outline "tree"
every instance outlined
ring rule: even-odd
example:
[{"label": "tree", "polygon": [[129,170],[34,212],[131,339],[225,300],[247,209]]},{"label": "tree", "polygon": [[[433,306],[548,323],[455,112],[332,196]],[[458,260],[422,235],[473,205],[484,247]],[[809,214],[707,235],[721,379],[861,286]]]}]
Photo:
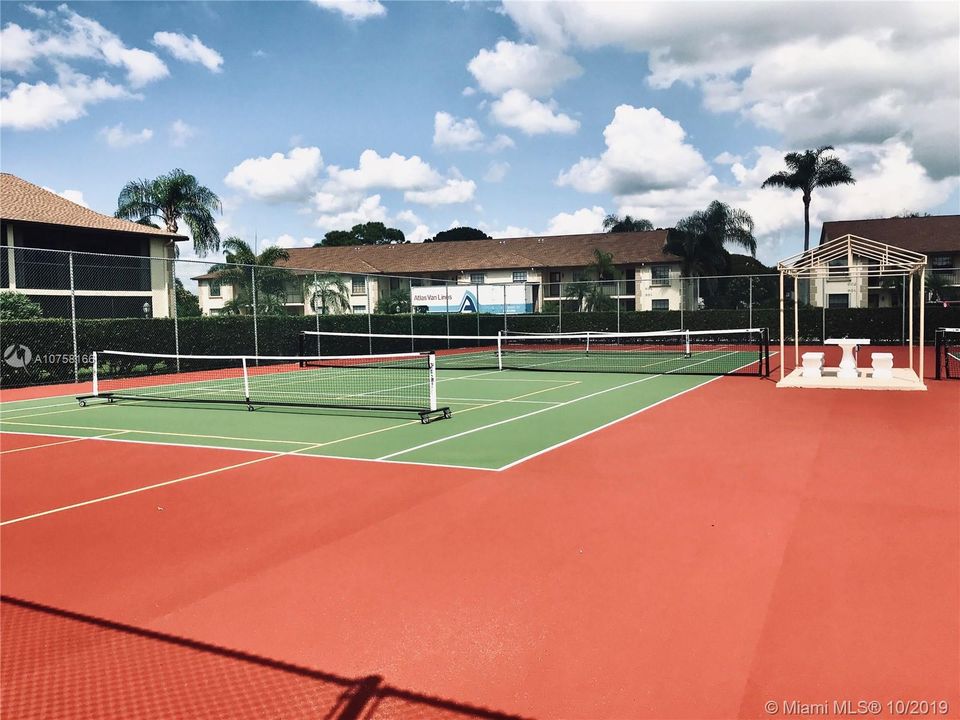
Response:
[{"label": "tree", "polygon": [[593,250],[593,261],[588,265],[588,269],[595,273],[598,281],[605,281],[614,280],[616,272],[612,254],[597,248]]},{"label": "tree", "polygon": [[489,235],[478,229],[463,226],[452,228],[438,233],[433,238],[429,238],[424,241],[428,243],[433,242],[468,241],[474,240],[491,239]]},{"label": "tree", "polygon": [[313,312],[323,315],[345,313],[350,309],[347,284],[340,275],[327,273],[315,276],[305,284],[304,296],[310,295]]},{"label": "tree", "polygon": [[804,207],[804,252],[809,249],[810,222],[809,211],[813,189],[820,187],[828,187],[855,183],[851,169],[835,156],[824,154],[835,149],[827,144],[814,150],[789,153],[783,158],[789,170],[776,172],[762,183],[761,188],[778,187],[793,190],[801,190]]},{"label": "tree", "polygon": [[222,211],[220,199],[213,191],[197,182],[196,178],[180,169],[176,169],[153,180],[142,179],[128,182],[121,191],[118,200],[118,208],[114,216],[146,225],[153,225],[150,218],[159,218],[168,233],[178,233],[179,221],[184,220],[193,235],[195,252],[201,256],[220,248],[220,237],[214,221],[213,210]]},{"label": "tree", "polygon": [[952,286],[951,272],[936,272],[928,269],[925,274],[925,282],[926,290],[929,300],[935,302],[943,301],[948,299],[948,295]]},{"label": "tree", "polygon": [[198,296],[186,289],[180,279],[176,277],[175,282],[175,289],[177,313],[177,317],[195,317],[202,315]]},{"label": "tree", "polygon": [[395,290],[392,294],[379,298],[374,311],[379,314],[398,314],[409,313],[411,310],[410,295],[408,291],[400,290]]},{"label": "tree", "polygon": [[723,273],[728,268],[729,254],[725,246],[731,244],[745,248],[754,256],[756,252],[756,241],[752,234],[754,222],[748,213],[715,200],[703,211],[698,211],[679,221],[669,234],[664,248],[666,252],[679,256],[681,260],[681,277],[708,277],[707,290],[711,293],[715,292],[717,285],[715,276]]},{"label": "tree", "polygon": [[648,220],[640,218],[632,218],[629,214],[622,217],[615,214],[608,214],[603,221],[603,228],[606,233],[617,233],[643,231],[650,231],[654,230],[653,224]]},{"label": "tree", "polygon": [[28,320],[40,318],[43,314],[41,306],[33,301],[26,295],[22,293],[14,291],[4,291],[0,293],[0,320],[5,321]]},{"label": "tree", "polygon": [[399,229],[386,227],[383,222],[370,222],[354,225],[350,231],[336,230],[327,232],[322,242],[314,245],[314,247],[331,246],[406,244],[408,243],[403,232]]},{"label": "tree", "polygon": [[237,237],[229,237],[223,243],[226,262],[212,265],[209,272],[216,272],[221,282],[231,284],[235,290],[234,300],[225,303],[224,312],[238,314],[252,313],[255,299],[257,314],[285,314],[286,286],[295,276],[285,268],[275,267],[278,262],[288,260],[290,255],[284,248],[269,246],[257,255],[248,243]]}]

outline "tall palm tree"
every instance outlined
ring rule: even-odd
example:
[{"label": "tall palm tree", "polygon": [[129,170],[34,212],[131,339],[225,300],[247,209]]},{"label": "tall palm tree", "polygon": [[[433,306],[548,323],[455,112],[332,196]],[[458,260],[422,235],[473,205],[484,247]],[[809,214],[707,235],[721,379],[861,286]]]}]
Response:
[{"label": "tall palm tree", "polygon": [[235,298],[223,308],[228,312],[252,311],[255,291],[257,314],[285,314],[286,286],[294,277],[290,271],[275,265],[279,262],[289,259],[289,253],[283,248],[272,246],[266,248],[258,254],[243,240],[237,237],[229,237],[223,243],[226,262],[212,265],[209,271],[217,273],[221,282],[231,284],[235,289]]},{"label": "tall palm tree", "polygon": [[775,173],[762,182],[761,188],[778,187],[793,190],[801,190],[804,207],[804,251],[809,250],[810,221],[809,210],[813,189],[820,187],[829,187],[845,184],[852,184],[856,182],[849,167],[833,155],[824,154],[835,149],[827,144],[814,150],[787,153],[784,158],[788,170]]},{"label": "tall palm tree", "polygon": [[120,192],[116,217],[152,226],[151,218],[158,218],[169,233],[177,233],[182,219],[190,229],[197,254],[203,257],[207,252],[216,251],[220,248],[220,237],[214,221],[213,211],[223,211],[220,199],[213,191],[197,182],[196,178],[180,169],[176,169],[152,180],[145,179],[129,181]]},{"label": "tall palm tree", "polygon": [[715,200],[704,211],[698,211],[679,221],[670,233],[664,247],[665,251],[681,258],[681,277],[698,277],[707,277],[707,289],[712,292],[716,286],[715,276],[721,274],[728,268],[729,254],[725,246],[730,243],[741,247],[756,255],[756,241],[753,235],[754,222],[746,211],[734,208]]},{"label": "tall palm tree", "polygon": [[350,310],[350,304],[348,298],[348,290],[345,280],[339,275],[327,273],[314,276],[307,284],[305,288],[305,296],[309,293],[312,298],[311,302],[314,312],[323,315],[344,313]]},{"label": "tall palm tree", "polygon": [[612,254],[597,248],[593,252],[593,261],[588,265],[588,269],[596,273],[598,281],[610,280],[614,279],[616,271],[613,260]]},{"label": "tall palm tree", "polygon": [[654,230],[653,224],[648,220],[640,218],[632,218],[629,214],[622,217],[615,214],[608,214],[603,221],[603,228],[605,232],[612,233],[616,233],[642,231],[650,231]]}]

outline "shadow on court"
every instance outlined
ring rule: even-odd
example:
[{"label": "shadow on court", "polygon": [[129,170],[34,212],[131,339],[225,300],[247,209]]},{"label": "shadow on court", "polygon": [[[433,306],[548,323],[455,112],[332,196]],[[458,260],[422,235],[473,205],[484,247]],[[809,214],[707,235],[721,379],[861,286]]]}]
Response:
[{"label": "shadow on court", "polygon": [[155,718],[270,718],[326,720],[450,719],[519,720],[517,716],[393,688],[378,676],[347,678],[195,641],[10,597],[2,596],[2,632],[4,641],[0,649],[0,680],[5,718]]}]

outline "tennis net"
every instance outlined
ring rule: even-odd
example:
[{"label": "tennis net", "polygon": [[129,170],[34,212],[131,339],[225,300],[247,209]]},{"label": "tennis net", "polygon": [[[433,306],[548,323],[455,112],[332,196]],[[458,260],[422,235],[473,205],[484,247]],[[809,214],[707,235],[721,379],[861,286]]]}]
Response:
[{"label": "tennis net", "polygon": [[960,379],[960,328],[939,328],[936,332],[935,351],[936,363],[935,375],[936,379]]},{"label": "tennis net", "polygon": [[321,332],[309,331],[300,334],[301,354],[321,356],[366,348],[379,352],[395,352],[401,349],[436,352],[438,369],[453,370],[512,369],[538,371],[769,376],[769,337],[766,329],[734,329],[730,330],[653,332],[636,333],[518,334],[481,336],[459,335],[419,335]]},{"label": "tennis net", "polygon": [[423,422],[450,416],[449,408],[437,405],[435,356],[431,353],[407,353],[354,356],[330,356],[310,358],[299,356],[204,356],[103,351],[94,353],[92,394],[77,397],[81,405],[92,399],[210,403],[243,403],[251,410],[258,406],[289,406],[418,413]]}]

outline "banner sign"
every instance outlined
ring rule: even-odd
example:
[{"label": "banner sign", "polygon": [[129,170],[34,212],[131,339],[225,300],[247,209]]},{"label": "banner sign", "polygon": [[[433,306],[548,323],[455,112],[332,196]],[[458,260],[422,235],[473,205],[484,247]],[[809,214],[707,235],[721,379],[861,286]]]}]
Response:
[{"label": "banner sign", "polygon": [[416,311],[434,313],[475,313],[516,314],[533,312],[533,287],[525,284],[495,284],[491,285],[456,285],[411,287],[411,304]]}]

